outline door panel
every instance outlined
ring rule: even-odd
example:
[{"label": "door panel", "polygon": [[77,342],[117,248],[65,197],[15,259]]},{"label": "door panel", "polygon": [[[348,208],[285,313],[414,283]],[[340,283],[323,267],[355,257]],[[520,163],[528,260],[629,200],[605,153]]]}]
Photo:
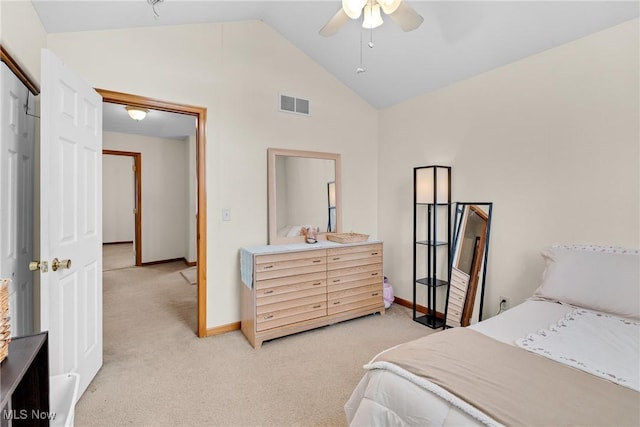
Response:
[{"label": "door panel", "polygon": [[[72,372],[80,374],[79,398],[102,365],[102,227],[102,98],[80,77],[70,70],[48,50],[42,50],[41,149],[41,209],[40,228],[41,259],[49,262],[49,272],[40,272],[41,284],[41,330],[49,330],[50,358],[50,375]],[[54,258],[71,261],[69,268],[60,268],[54,271]]]},{"label": "door panel", "polygon": [[10,311],[12,336],[27,335],[33,333],[33,278],[27,266],[33,255],[33,207],[34,191],[33,182],[35,121],[29,114],[33,114],[33,102],[29,102],[29,91],[3,62],[0,71],[0,118],[1,122],[0,151],[0,277],[11,279],[10,290]]}]

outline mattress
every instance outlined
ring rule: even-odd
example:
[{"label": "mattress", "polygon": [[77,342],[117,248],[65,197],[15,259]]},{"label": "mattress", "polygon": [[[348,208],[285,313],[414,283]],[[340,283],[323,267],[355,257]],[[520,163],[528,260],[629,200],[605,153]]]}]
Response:
[{"label": "mattress", "polygon": [[[457,407],[405,378],[387,370],[376,369],[367,371],[345,405],[345,412],[350,425],[359,426],[418,425],[424,426],[479,425],[493,424],[482,417],[475,417]],[[494,317],[469,327],[506,344],[515,345],[515,341],[532,332],[547,328],[574,310],[571,306],[544,301],[528,300],[523,303]]]}]

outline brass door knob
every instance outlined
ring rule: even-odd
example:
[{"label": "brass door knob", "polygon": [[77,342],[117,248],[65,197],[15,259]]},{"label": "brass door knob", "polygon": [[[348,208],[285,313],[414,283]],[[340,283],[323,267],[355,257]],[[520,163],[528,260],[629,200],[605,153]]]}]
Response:
[{"label": "brass door knob", "polygon": [[40,270],[43,272],[47,272],[48,270],[48,263],[45,261],[42,262],[38,261],[33,261],[29,263],[29,270],[31,271],[35,271]]},{"label": "brass door knob", "polygon": [[71,260],[69,259],[63,260],[59,260],[56,258],[54,258],[51,263],[53,271],[57,271],[59,269],[69,269],[71,266]]}]

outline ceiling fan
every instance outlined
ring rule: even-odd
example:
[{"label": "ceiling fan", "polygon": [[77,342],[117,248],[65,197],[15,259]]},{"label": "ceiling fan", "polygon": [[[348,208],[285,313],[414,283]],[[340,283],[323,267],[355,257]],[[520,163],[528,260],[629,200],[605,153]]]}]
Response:
[{"label": "ceiling fan", "polygon": [[322,36],[328,37],[336,34],[349,19],[357,19],[363,16],[363,28],[371,29],[380,26],[383,22],[381,14],[381,10],[406,32],[411,31],[419,27],[423,21],[423,17],[421,16],[403,0],[342,0],[342,7],[327,23],[319,32]]}]

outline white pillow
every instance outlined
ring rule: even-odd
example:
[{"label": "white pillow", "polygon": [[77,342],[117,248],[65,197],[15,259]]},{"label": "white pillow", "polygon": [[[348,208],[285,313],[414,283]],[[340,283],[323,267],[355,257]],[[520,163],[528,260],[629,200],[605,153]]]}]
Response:
[{"label": "white pillow", "polygon": [[542,285],[534,292],[534,297],[566,303],[572,305],[625,317],[640,319],[640,256],[638,250],[634,250],[612,247],[571,245],[573,246],[553,246],[542,251],[542,255],[546,262]]}]

